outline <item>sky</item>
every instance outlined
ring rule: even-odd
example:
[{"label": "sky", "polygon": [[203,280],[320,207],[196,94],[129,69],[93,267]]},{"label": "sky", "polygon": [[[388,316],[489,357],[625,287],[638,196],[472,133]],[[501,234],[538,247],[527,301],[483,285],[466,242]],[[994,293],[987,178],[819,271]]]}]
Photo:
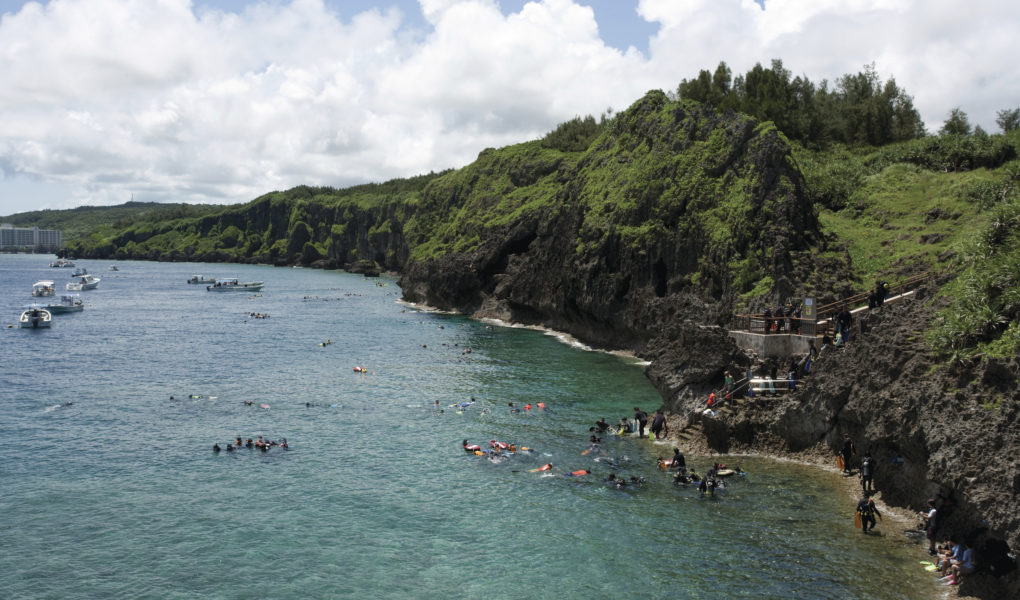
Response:
[{"label": "sky", "polygon": [[465,166],[483,150],[535,139],[575,116],[623,110],[651,89],[674,90],[680,81],[725,61],[736,74],[780,58],[788,70],[818,83],[874,65],[882,80],[892,77],[911,95],[929,131],[936,132],[953,108],[960,107],[974,124],[996,133],[996,111],[1020,107],[1020,5],[1014,0],[671,0],[52,0],[42,2],[0,1],[0,214],[139,201],[235,204],[301,184],[343,187]]}]

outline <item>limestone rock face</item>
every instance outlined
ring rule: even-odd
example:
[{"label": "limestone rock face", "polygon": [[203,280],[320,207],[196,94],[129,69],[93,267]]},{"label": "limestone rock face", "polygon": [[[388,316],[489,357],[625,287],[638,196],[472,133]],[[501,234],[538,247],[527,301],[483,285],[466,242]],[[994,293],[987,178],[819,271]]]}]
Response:
[{"label": "limestone rock face", "polygon": [[[876,483],[886,501],[921,509],[930,497],[951,497],[957,505],[945,525],[947,530],[965,534],[985,526],[1006,539],[1014,549],[1020,546],[1020,466],[1015,458],[1020,455],[1020,364],[1015,360],[978,362],[962,365],[936,363],[926,350],[921,336],[938,305],[924,288],[911,302],[883,306],[862,318],[864,329],[845,349],[825,348],[797,393],[777,399],[758,399],[726,414],[722,425],[714,424],[707,441],[713,449],[799,451],[818,446],[840,448],[844,435],[851,435],[861,456],[868,450],[877,461]],[[768,432],[764,444],[760,432]]]},{"label": "limestone rock face", "polygon": [[792,161],[788,142],[774,128],[736,114],[720,115],[708,108],[668,100],[661,92],[652,92],[616,118],[582,156],[571,161],[546,157],[540,148],[523,146],[512,157],[484,153],[455,180],[433,182],[426,190],[423,203],[434,220],[417,232],[422,240],[449,239],[430,255],[412,254],[401,281],[406,299],[467,313],[553,327],[596,345],[650,355],[661,351],[654,346],[669,342],[662,332],[685,320],[712,326],[727,322],[736,294],[747,292],[761,280],[771,281],[777,297],[796,290],[789,277],[796,253],[806,252],[818,234],[816,217],[802,190],[804,180]]}]

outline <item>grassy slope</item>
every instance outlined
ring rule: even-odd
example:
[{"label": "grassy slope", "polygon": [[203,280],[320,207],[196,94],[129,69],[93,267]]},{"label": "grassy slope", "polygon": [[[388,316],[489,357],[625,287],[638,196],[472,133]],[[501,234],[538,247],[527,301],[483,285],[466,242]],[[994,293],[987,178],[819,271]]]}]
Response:
[{"label": "grassy slope", "polygon": [[[950,299],[950,306],[939,314],[926,336],[932,350],[956,363],[977,356],[1010,358],[1020,351],[1020,162],[1014,158],[1000,165],[959,171],[932,169],[925,161],[891,162],[889,156],[901,157],[922,144],[931,149],[934,141],[906,143],[890,149],[863,151],[837,149],[824,153],[801,152],[798,157],[819,200],[819,221],[832,240],[828,253],[849,253],[854,275],[867,288],[877,279],[895,281],[898,275],[935,270],[957,276],[940,294]],[[994,137],[989,145],[997,156],[1003,156],[1001,146],[1020,147],[1020,131]]]}]

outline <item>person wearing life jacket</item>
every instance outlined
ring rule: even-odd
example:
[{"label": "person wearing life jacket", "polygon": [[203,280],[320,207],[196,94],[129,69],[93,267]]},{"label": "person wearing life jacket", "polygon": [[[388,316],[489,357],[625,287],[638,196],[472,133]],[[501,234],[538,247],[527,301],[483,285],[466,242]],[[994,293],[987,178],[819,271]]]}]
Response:
[{"label": "person wearing life jacket", "polygon": [[545,403],[541,402],[537,402],[539,403],[536,403],[537,408],[538,408],[545,411],[546,407]]},{"label": "person wearing life jacket", "polygon": [[873,499],[866,493],[859,502],[856,509],[858,515],[860,516],[862,532],[866,534],[869,528],[873,530],[876,524],[875,515],[882,517],[876,506]]},{"label": "person wearing life jacket", "polygon": [[490,441],[490,447],[497,449],[507,449],[509,445],[503,442],[498,442],[492,438]]},{"label": "person wearing life jacket", "polygon": [[481,450],[481,448],[478,444],[469,445],[467,439],[463,439],[462,445],[465,451],[470,453],[474,453]]},{"label": "person wearing life jacket", "polygon": [[569,473],[565,474],[565,476],[580,476],[590,474],[590,470],[584,469],[580,469],[582,470],[576,470]]}]

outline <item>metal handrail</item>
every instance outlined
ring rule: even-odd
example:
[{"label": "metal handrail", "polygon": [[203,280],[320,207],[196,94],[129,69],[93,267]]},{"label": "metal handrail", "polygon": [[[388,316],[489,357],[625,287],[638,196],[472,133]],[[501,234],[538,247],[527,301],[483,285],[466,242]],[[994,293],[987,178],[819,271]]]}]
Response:
[{"label": "metal handrail", "polygon": [[[811,330],[804,325],[809,324],[813,321],[802,317],[770,317],[766,319],[763,313],[753,314],[734,314],[730,325],[732,330],[764,333],[773,332],[771,325],[780,322],[790,322],[790,329],[786,332]],[[828,304],[818,307],[813,323],[824,325],[819,329],[815,331],[816,335],[826,332],[828,327],[827,321],[844,306],[850,307],[865,302],[874,291],[868,291],[856,294]],[[927,272],[919,275],[912,276],[894,284],[890,284],[887,289],[888,296],[899,295],[915,287],[922,282],[935,276],[935,272]]]}]

